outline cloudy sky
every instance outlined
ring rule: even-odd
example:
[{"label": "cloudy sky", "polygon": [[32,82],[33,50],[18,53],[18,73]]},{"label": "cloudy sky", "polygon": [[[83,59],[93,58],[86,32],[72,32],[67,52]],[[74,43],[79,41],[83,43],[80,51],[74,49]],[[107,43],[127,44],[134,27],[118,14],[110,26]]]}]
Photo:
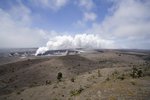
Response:
[{"label": "cloudy sky", "polygon": [[72,48],[76,48],[80,47],[87,48],[121,48],[144,49],[150,49],[150,0],[0,0],[0,48],[29,47],[43,47],[40,49],[51,49]]}]

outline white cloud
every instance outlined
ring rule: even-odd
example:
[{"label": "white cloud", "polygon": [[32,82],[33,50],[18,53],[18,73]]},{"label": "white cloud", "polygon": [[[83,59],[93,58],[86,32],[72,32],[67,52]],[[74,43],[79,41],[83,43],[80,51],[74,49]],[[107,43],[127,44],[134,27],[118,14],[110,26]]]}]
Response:
[{"label": "white cloud", "polygon": [[61,8],[67,4],[69,0],[33,0],[32,2],[38,6],[41,7],[45,8],[49,8],[55,11],[59,10]]},{"label": "white cloud", "polygon": [[75,26],[79,27],[80,28],[85,28],[87,24],[87,22],[92,22],[96,20],[97,16],[95,13],[91,12],[85,12],[83,18],[82,19],[77,21],[75,24]]},{"label": "white cloud", "polygon": [[[125,47],[132,48],[132,46],[127,42],[138,44],[140,45],[136,45],[133,47],[141,47],[140,44],[141,44],[140,42],[147,40],[147,43],[150,43],[148,38],[150,38],[150,15],[149,11],[150,7],[150,1],[148,0],[143,1],[143,2],[139,0],[124,0],[118,1],[120,0],[116,0],[114,1],[115,5],[112,8],[110,13],[112,14],[106,17],[102,23],[93,23],[93,27],[86,32],[88,32],[92,33],[99,34],[104,37],[115,39],[115,41],[119,41],[118,46],[124,45]],[[145,43],[144,41],[143,43]]]},{"label": "white cloud", "polygon": [[78,20],[75,24],[74,22],[74,26],[78,28],[85,28],[86,27],[86,23],[82,20]]},{"label": "white cloud", "polygon": [[[100,23],[96,22],[97,17],[96,13],[93,12],[93,7],[95,6],[92,0],[80,0],[80,7],[84,8],[83,12],[83,16],[80,21],[79,19],[77,22],[79,25],[84,27],[88,24],[91,23],[93,24],[92,28],[89,29],[84,32],[87,33],[92,33],[90,34],[78,34],[74,36],[66,35],[60,36],[59,37],[57,32],[53,31],[48,32],[42,29],[34,28],[30,26],[32,22],[32,18],[31,13],[33,12],[20,2],[19,5],[15,6],[8,10],[0,9],[0,16],[1,14],[0,23],[1,21],[0,28],[0,47],[27,47],[40,46],[44,44],[44,42],[48,41],[49,37],[52,36],[50,41],[48,42],[46,47],[41,48],[41,51],[51,49],[55,49],[83,47],[98,48],[112,48],[117,46],[118,47],[133,48],[131,47],[140,48],[144,48],[144,47],[148,48],[147,44],[148,45],[150,45],[150,39],[149,41],[150,35],[150,15],[149,11],[150,7],[150,1],[148,0],[143,1],[137,0],[111,0],[109,1],[114,1],[114,5],[111,10],[111,16],[110,14]],[[36,1],[37,5],[52,9],[53,10],[58,10],[69,2],[69,0],[33,0]]]},{"label": "white cloud", "polygon": [[91,12],[85,12],[84,15],[84,20],[87,21],[92,21],[96,20],[97,16],[95,13]]},{"label": "white cloud", "polygon": [[88,34],[77,34],[74,36],[69,35],[57,36],[55,37],[50,39],[47,43],[48,44],[44,47],[41,47],[37,50],[36,55],[39,54],[43,54],[45,51],[50,50],[66,49],[81,48],[94,48],[92,49],[101,48],[113,48],[115,47],[114,42],[115,41],[103,39],[98,35]]},{"label": "white cloud", "polygon": [[150,5],[149,1],[143,2],[141,2],[137,0],[122,0],[122,1],[118,3],[113,12],[112,16],[107,16],[105,19],[102,24],[94,24],[93,27],[94,28],[98,29],[96,33],[103,33],[112,34],[116,36],[131,36],[140,34],[142,35],[146,34],[150,34],[150,27],[149,29],[150,24],[150,20],[148,20],[150,17],[149,8],[150,10]]},{"label": "white cloud", "polygon": [[29,25],[31,21],[31,13],[32,13],[30,9],[23,4],[21,3],[23,2],[18,2],[18,5],[16,6],[11,6],[11,9],[10,9],[6,12],[10,14],[8,15],[11,15],[12,19],[16,20],[20,20],[18,21],[23,24],[24,22],[24,25]]},{"label": "white cloud", "polygon": [[34,47],[39,46],[44,44],[48,39],[44,39],[47,38],[43,35],[48,33],[44,31],[45,30],[34,28],[30,28],[31,19],[30,14],[30,10],[22,4],[20,5],[14,7],[13,6],[11,10],[7,10],[7,11],[0,8],[0,16],[1,14],[0,23],[1,21],[0,28],[0,46],[1,48],[22,47]]},{"label": "white cloud", "polygon": [[87,10],[91,10],[94,6],[93,0],[79,0],[79,6],[80,6]]},{"label": "white cloud", "polygon": [[90,23],[96,20],[97,16],[97,14],[92,11],[95,6],[94,2],[92,1],[94,0],[78,0],[78,4],[81,8],[82,13],[83,11],[83,15],[82,19],[78,20],[74,25],[80,28],[85,28],[87,26],[87,22],[91,22]]}]

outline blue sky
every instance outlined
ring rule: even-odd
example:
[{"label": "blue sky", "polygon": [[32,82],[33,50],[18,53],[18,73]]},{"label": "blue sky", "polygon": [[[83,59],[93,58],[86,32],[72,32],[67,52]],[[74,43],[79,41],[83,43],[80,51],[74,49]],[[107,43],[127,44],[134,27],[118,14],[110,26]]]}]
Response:
[{"label": "blue sky", "polygon": [[[0,14],[1,16],[0,20],[2,24],[0,26],[0,48],[11,47],[45,47],[46,49],[71,48],[81,47],[98,48],[129,48],[146,49],[150,49],[150,42],[149,37],[150,39],[150,16],[149,12],[150,6],[150,0],[0,0]],[[98,44],[95,46],[93,46],[92,43]],[[97,40],[94,40],[88,38],[93,38]]]},{"label": "blue sky", "polygon": [[[40,3],[40,0],[35,1],[31,2],[31,0],[20,0],[22,1],[14,0],[2,0],[0,4],[0,5],[2,9],[7,11],[8,10],[15,6],[20,6],[20,4],[28,8],[31,12],[30,16],[31,16],[32,21],[31,26],[37,28],[41,28],[49,31],[52,30],[56,30],[61,32],[64,31],[76,31],[76,27],[75,25],[78,20],[82,19],[83,13],[85,9],[86,8],[80,7],[77,3],[79,2],[75,0],[74,1],[72,0],[68,1],[68,3],[64,6],[61,7],[63,8],[57,8],[57,6],[55,10],[55,8],[42,7],[38,7],[41,5],[35,3],[38,2]],[[90,10],[93,12],[97,14],[97,19],[95,19],[95,21],[100,22],[104,19],[108,12],[108,10],[111,6],[111,2],[106,2],[106,0],[92,0],[93,4],[94,7]],[[89,26],[93,23],[87,23],[86,22],[87,26]],[[94,5],[100,5],[102,6],[94,6]],[[41,2],[45,2],[43,1],[41,0]],[[72,28],[67,28],[70,27]],[[71,2],[72,1],[74,2]]]}]

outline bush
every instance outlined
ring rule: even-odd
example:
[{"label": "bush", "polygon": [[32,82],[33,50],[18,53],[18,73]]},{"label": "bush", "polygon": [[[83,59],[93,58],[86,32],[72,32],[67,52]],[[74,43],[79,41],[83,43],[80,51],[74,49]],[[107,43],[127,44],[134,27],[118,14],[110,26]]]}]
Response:
[{"label": "bush", "polygon": [[74,82],[76,80],[73,78],[71,78],[71,82]]},{"label": "bush", "polygon": [[138,76],[138,78],[143,76],[143,73],[141,68],[138,69],[135,67],[132,68],[132,73],[131,74],[132,78],[137,78]]},{"label": "bush", "polygon": [[57,75],[57,78],[60,82],[62,78],[62,73],[60,71]]},{"label": "bush", "polygon": [[120,75],[118,74],[120,73],[116,70],[112,73],[113,77]]},{"label": "bush", "polygon": [[51,84],[51,81],[50,80],[46,80],[46,85]]},{"label": "bush", "polygon": [[123,80],[125,79],[125,75],[123,74],[119,76],[118,75],[118,79]]},{"label": "bush", "polygon": [[132,78],[136,78],[137,76],[137,68],[135,67],[132,68],[132,73],[131,74]]},{"label": "bush", "polygon": [[106,81],[109,81],[111,79],[108,77],[107,76]]},{"label": "bush", "polygon": [[142,72],[141,68],[140,71],[139,69],[137,73],[138,77],[142,77],[143,72]]},{"label": "bush", "polygon": [[20,95],[22,93],[19,91],[18,90],[17,95]]},{"label": "bush", "polygon": [[150,76],[150,66],[146,66],[144,69],[143,76]]},{"label": "bush", "polygon": [[80,94],[84,89],[81,87],[77,90],[74,90],[70,92],[71,96],[75,96]]},{"label": "bush", "polygon": [[100,70],[98,70],[98,77],[101,77],[102,76],[100,72]]},{"label": "bush", "polygon": [[133,81],[129,82],[133,85],[136,85],[135,81]]}]

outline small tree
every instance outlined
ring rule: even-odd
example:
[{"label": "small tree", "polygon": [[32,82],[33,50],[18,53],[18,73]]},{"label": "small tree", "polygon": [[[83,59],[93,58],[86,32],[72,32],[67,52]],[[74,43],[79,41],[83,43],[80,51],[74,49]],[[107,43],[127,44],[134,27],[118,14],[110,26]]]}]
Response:
[{"label": "small tree", "polygon": [[60,71],[57,75],[57,78],[60,82],[62,78],[62,73]]}]

